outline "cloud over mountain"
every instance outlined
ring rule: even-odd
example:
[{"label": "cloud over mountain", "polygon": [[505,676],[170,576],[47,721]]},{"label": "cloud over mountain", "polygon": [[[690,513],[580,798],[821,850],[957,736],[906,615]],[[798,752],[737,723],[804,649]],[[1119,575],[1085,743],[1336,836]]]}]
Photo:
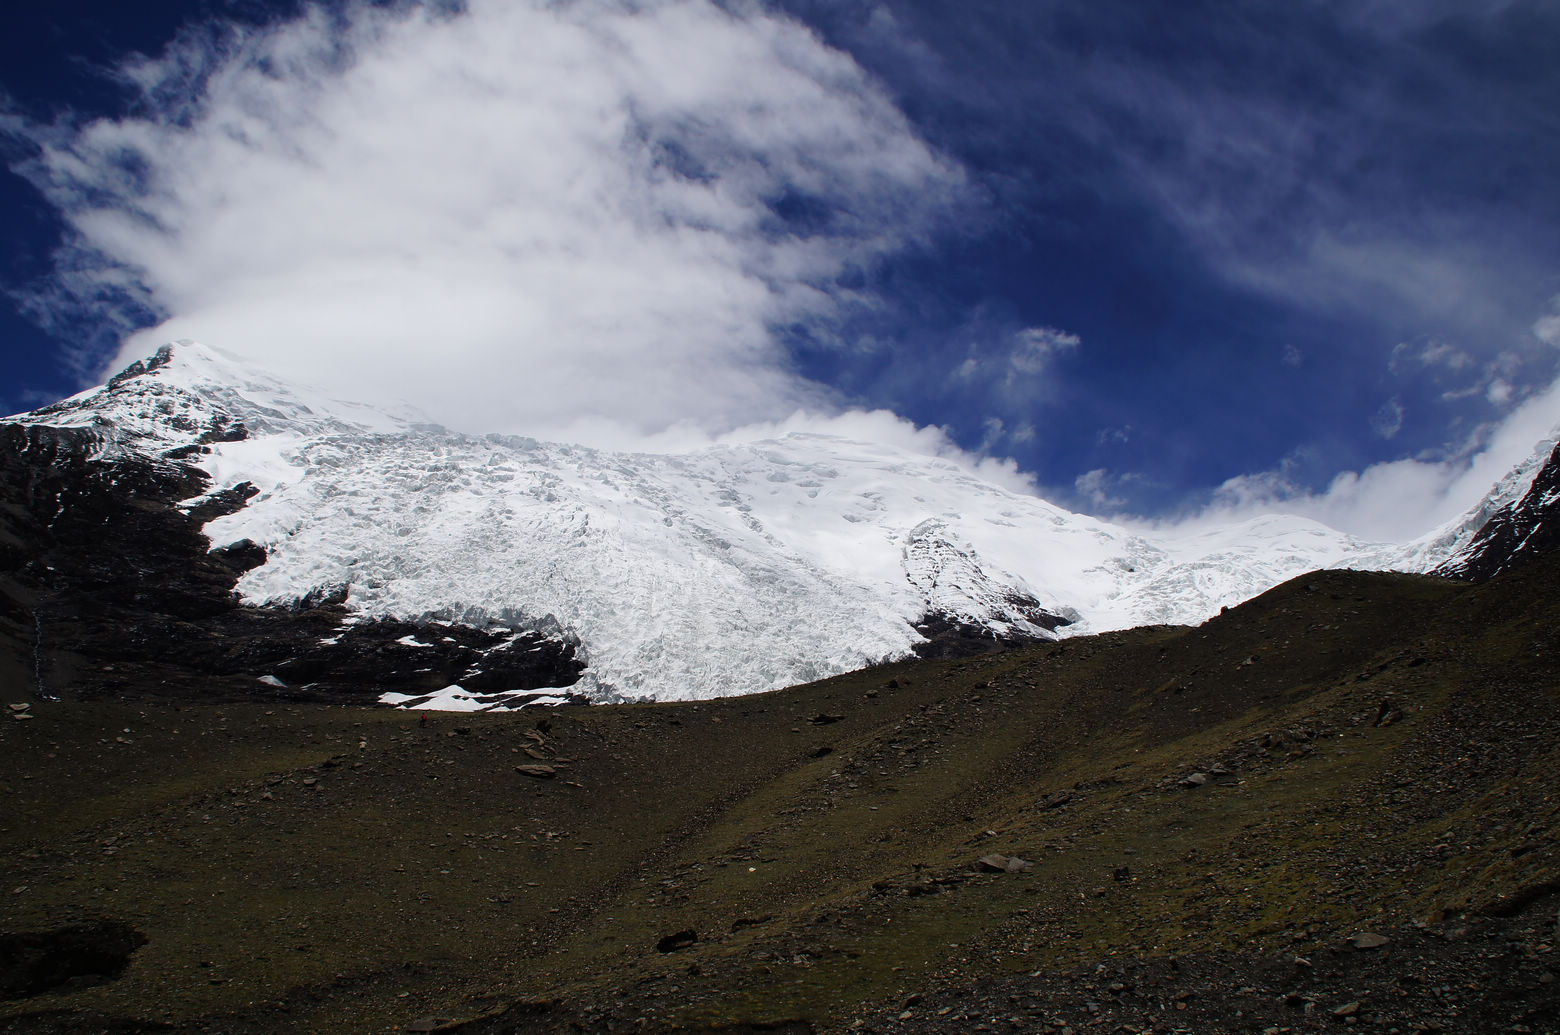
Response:
[{"label": "cloud over mountain", "polygon": [[139,93],[136,115],[28,129],[40,152],[25,171],[63,213],[72,234],[50,302],[120,313],[124,331],[160,319],[129,337],[115,362],[148,353],[168,338],[197,337],[362,396],[407,398],[452,425],[556,435],[603,417],[641,434],[682,422],[713,431],[829,403],[827,390],[793,373],[773,328],[825,322],[857,298],[842,283],[929,228],[959,195],[961,172],[922,143],[901,113],[848,55],[824,45],[807,27],[754,5],[727,9],[706,0],[548,3],[474,1],[455,14],[424,7],[389,12],[354,6],[262,30],[208,29],[125,71]]}]

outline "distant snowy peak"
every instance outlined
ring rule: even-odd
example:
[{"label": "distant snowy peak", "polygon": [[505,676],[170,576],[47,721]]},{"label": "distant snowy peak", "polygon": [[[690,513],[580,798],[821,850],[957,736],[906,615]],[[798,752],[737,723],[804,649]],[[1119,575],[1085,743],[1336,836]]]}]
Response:
[{"label": "distant snowy peak", "polygon": [[153,357],[137,361],[101,386],[30,413],[10,419],[20,423],[79,428],[88,431],[99,444],[99,451],[110,454],[120,450],[151,457],[161,457],[212,442],[241,440],[248,436],[248,428],[232,407],[224,406],[220,397],[230,391],[218,382],[202,389],[184,382],[186,378],[170,377],[176,345],[165,345]]},{"label": "distant snowy peak", "polygon": [[87,429],[97,436],[105,452],[122,449],[148,456],[175,454],[209,443],[238,441],[256,435],[338,432],[396,434],[434,427],[408,408],[395,415],[357,403],[336,400],[319,391],[287,383],[239,359],[187,339],[162,346],[152,357],[135,361],[104,384],[28,414],[7,418],[14,422]]},{"label": "distant snowy peak", "polygon": [[1515,470],[1469,515],[1482,521],[1469,533],[1471,522],[1467,517],[1455,527],[1449,540],[1454,552],[1434,568],[1436,573],[1478,582],[1488,579],[1537,554],[1560,547],[1560,445],[1552,440],[1542,443],[1535,456]]},{"label": "distant snowy peak", "polygon": [[[622,453],[514,437],[458,435],[407,412],[388,414],[299,387],[210,348],[181,341],[128,368],[103,386],[12,421],[85,430],[101,454],[200,468],[209,480],[208,496],[181,504],[186,513],[216,514],[202,526],[214,550],[248,557],[236,590],[250,604],[284,606],[330,598],[361,619],[437,620],[532,633],[564,645],[585,668],[574,688],[599,697],[703,698],[783,687],[912,653],[939,654],[1149,624],[1195,624],[1284,580],[1317,568],[1368,565],[1426,571],[1476,534],[1448,530],[1414,554],[1367,544],[1298,517],[1269,516],[1192,533],[1135,532],[990,483],[956,460],[826,434],[796,433],[672,454]],[[1535,469],[1497,490],[1515,500],[1544,482]],[[520,687],[484,685],[489,695]],[[209,509],[202,500],[240,501]]]},{"label": "distant snowy peak", "polygon": [[1006,572],[985,570],[972,548],[940,519],[928,519],[913,527],[906,537],[903,555],[906,577],[921,595],[928,619],[987,629],[993,635],[1054,640],[1056,628],[1071,624],[1078,616],[1055,613],[1044,608],[1024,581]]}]

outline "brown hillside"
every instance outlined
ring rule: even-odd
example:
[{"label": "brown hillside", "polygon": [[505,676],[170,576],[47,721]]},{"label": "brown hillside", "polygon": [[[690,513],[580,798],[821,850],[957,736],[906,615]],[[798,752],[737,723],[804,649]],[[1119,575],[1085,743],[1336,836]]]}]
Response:
[{"label": "brown hillside", "polygon": [[[382,709],[283,703],[190,704],[137,691],[117,701],[29,702],[31,719],[0,719],[0,878],[0,1031],[393,1031],[1248,1031],[1555,1031],[1560,999],[1560,718],[1560,557],[1551,555],[1479,587],[1426,577],[1327,572],[1296,579],[1197,628],[1148,628],[972,659],[892,665],[775,693],[720,701],[427,718]],[[994,854],[1018,859],[1006,873],[979,862]]]}]

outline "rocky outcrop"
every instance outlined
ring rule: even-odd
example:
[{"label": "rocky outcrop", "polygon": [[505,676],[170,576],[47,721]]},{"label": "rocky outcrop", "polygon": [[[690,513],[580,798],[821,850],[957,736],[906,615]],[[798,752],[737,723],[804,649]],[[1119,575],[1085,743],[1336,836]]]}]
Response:
[{"label": "rocky outcrop", "polygon": [[[924,659],[968,657],[1051,641],[1055,637],[1022,631],[1011,627],[1000,633],[985,625],[969,621],[958,615],[943,612],[929,611],[913,626],[925,639],[911,647],[917,657]],[[1036,604],[1036,624],[1048,631],[1067,624],[1067,620],[1046,612]]]},{"label": "rocky outcrop", "polygon": [[288,607],[245,607],[234,591],[238,576],[266,561],[265,549],[247,540],[213,552],[200,528],[208,521],[242,507],[255,490],[246,484],[208,495],[208,476],[179,457],[144,457],[123,451],[103,453],[94,430],[0,423],[0,672],[12,686],[29,686],[40,696],[89,697],[144,692],[203,698],[264,695],[300,699],[372,701],[384,692],[423,693],[458,683],[472,690],[494,692],[570,686],[585,666],[575,641],[563,634],[497,625],[482,627],[436,620],[360,619],[327,593]]},{"label": "rocky outcrop", "polygon": [[1495,512],[1480,528],[1468,545],[1450,560],[1436,569],[1434,573],[1475,582],[1482,582],[1560,544],[1560,446],[1556,446],[1524,495],[1519,499]]},{"label": "rocky outcrop", "polygon": [[927,608],[914,627],[926,639],[912,647],[922,659],[969,656],[1055,639],[1054,630],[1072,623],[1073,619],[1050,609],[1018,585],[1019,580],[1006,572],[988,571],[970,548],[944,522],[930,518],[909,531],[901,555],[907,578],[920,593]]},{"label": "rocky outcrop", "polygon": [[146,936],[124,921],[98,919],[70,924],[53,930],[0,934],[0,1000],[26,998],[63,988],[74,989],[111,981],[124,971],[132,954],[148,941]]}]

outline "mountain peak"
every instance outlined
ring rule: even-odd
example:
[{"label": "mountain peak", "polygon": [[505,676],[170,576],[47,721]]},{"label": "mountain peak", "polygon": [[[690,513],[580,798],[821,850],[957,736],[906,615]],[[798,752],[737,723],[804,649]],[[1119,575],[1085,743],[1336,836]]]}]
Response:
[{"label": "mountain peak", "polygon": [[183,339],[164,344],[151,356],[132,362],[101,385],[51,405],[9,419],[18,423],[83,428],[96,435],[101,452],[140,454],[173,458],[218,441],[240,441],[254,434],[267,436],[321,434],[333,429],[341,433],[396,434],[422,429],[442,430],[408,407],[388,411],[337,399],[320,390],[282,380],[246,360],[193,340]]},{"label": "mountain peak", "polygon": [[[74,429],[93,456],[184,471],[177,484],[205,484],[204,493],[164,502],[198,518],[213,555],[243,560],[234,589],[251,607],[288,609],[333,600],[353,622],[447,622],[553,638],[584,666],[575,688],[603,697],[700,698],[775,689],[912,653],[959,651],[1151,624],[1195,624],[1296,575],[1320,568],[1367,565],[1425,572],[1448,559],[1449,550],[1393,554],[1304,519],[1276,515],[1177,535],[1136,532],[989,482],[956,463],[890,446],[809,433],[716,445],[685,453],[632,454],[509,437],[461,435],[417,419],[331,398],[195,342],[173,342],[91,391],[16,419],[15,425]],[[492,687],[492,672],[451,673]],[[387,680],[386,693],[412,690]]]},{"label": "mountain peak", "polygon": [[1560,546],[1560,521],[1552,520],[1560,503],[1560,443],[1552,439],[1541,444],[1533,457],[1513,471],[1469,516],[1483,519],[1474,527],[1465,519],[1452,541],[1456,552],[1435,567],[1436,573],[1474,581],[1484,581],[1537,554]]}]

